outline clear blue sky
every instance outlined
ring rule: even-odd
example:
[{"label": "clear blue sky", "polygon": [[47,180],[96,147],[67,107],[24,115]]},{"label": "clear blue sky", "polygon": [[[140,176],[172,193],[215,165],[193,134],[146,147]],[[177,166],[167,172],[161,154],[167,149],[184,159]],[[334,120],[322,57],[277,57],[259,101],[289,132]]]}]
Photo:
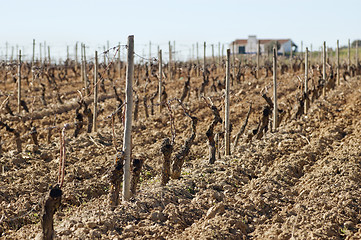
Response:
[{"label": "clear blue sky", "polygon": [[168,41],[176,41],[176,50],[185,55],[189,56],[192,43],[206,41],[208,45],[222,43],[227,44],[237,38],[245,38],[249,35],[255,34],[259,38],[291,38],[298,46],[303,41],[304,47],[313,44],[313,49],[318,49],[325,40],[330,47],[334,47],[338,38],[341,45],[346,45],[349,38],[352,40],[361,38],[359,23],[361,23],[361,0],[345,0],[341,1],[329,0],[305,0],[301,1],[283,0],[217,0],[185,0],[181,1],[169,0],[89,0],[85,1],[75,0],[16,0],[6,1],[1,1],[0,53],[2,57],[5,52],[5,41],[11,46],[18,46],[27,54],[31,54],[31,46],[33,37],[38,44],[45,41],[51,47],[53,55],[66,55],[66,45],[70,45],[73,52],[75,42],[85,42],[89,47],[89,52],[102,48],[109,39],[110,46],[114,46],[119,42],[125,43],[128,35],[135,34],[136,52],[148,54],[148,42],[152,41],[152,52],[155,56],[157,44],[166,52]]}]

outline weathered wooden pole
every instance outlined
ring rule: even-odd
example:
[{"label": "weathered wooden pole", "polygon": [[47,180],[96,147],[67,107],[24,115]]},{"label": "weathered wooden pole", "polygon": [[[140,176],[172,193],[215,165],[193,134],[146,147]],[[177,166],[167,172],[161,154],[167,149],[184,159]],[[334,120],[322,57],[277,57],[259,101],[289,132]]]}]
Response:
[{"label": "weathered wooden pole", "polygon": [[215,63],[214,50],[214,44],[211,45],[212,51],[212,64]]},{"label": "weathered wooden pole", "polygon": [[203,68],[203,73],[205,77],[206,71],[206,42],[204,42],[204,53]]},{"label": "weathered wooden pole", "polygon": [[[233,79],[235,78],[235,59],[236,55],[235,48],[235,42],[233,42],[232,47],[232,71]],[[233,85],[233,80],[232,82]]]},{"label": "weathered wooden pole", "polygon": [[69,46],[67,44],[67,61],[69,61]]},{"label": "weathered wooden pole", "polygon": [[94,94],[94,100],[93,117],[93,132],[97,132],[97,112],[98,94],[98,53],[99,52],[95,51],[94,73],[93,84],[94,90],[93,88]]},{"label": "weathered wooden pole", "polygon": [[121,46],[119,41],[118,46],[118,62],[119,74],[119,78],[120,80],[122,76],[121,73],[122,66],[121,59],[121,53],[120,48]]},{"label": "weathered wooden pole", "polygon": [[41,64],[42,62],[42,43],[39,43],[39,60]]},{"label": "weathered wooden pole", "polygon": [[85,87],[84,91],[88,90],[87,89],[85,85],[84,76],[84,64],[83,49],[83,43],[81,43],[81,62],[80,66],[81,68],[80,72],[81,76],[81,81],[84,85],[84,89]]},{"label": "weathered wooden pole", "polygon": [[273,95],[274,99],[273,116],[273,130],[275,131],[277,130],[278,122],[278,114],[277,95],[277,48],[274,47],[273,50]]},{"label": "weathered wooden pole", "polygon": [[47,56],[46,51],[46,41],[44,41],[44,47],[43,45],[44,51],[44,63],[46,63]]},{"label": "weathered wooden pole", "polygon": [[256,58],[257,64],[257,78],[261,77],[260,76],[260,40],[258,40],[257,45],[257,60]]},{"label": "weathered wooden pole", "polygon": [[128,201],[130,198],[130,165],[131,151],[132,145],[131,147],[132,139],[131,141],[132,121],[133,95],[133,81],[134,59],[134,35],[130,35],[128,38],[127,69],[126,72],[126,97],[125,101],[126,103],[125,122],[123,144],[123,150],[125,153],[124,176],[123,181],[123,195],[122,197],[123,201]]},{"label": "weathered wooden pole", "polygon": [[89,94],[90,93],[88,84],[87,71],[86,53],[86,47],[84,43],[83,46],[83,66],[84,64],[83,68],[84,84],[86,94]]},{"label": "weathered wooden pole", "polygon": [[162,108],[162,72],[163,74],[162,65],[162,50],[159,50],[159,57],[158,55],[159,61],[159,86],[158,90],[159,100],[159,110],[161,114]]},{"label": "weathered wooden pole", "polygon": [[[33,39],[33,50],[32,59],[31,66],[32,70],[33,70],[33,68],[35,65],[35,39]],[[35,79],[35,75],[34,71],[32,71],[32,85],[33,85]]]},{"label": "weathered wooden pole", "polygon": [[229,101],[230,87],[230,49],[227,49],[226,69],[226,86],[225,105],[225,154],[226,156],[230,155],[230,128],[229,109],[230,105]]},{"label": "weathered wooden pole", "polygon": [[308,49],[306,46],[305,57],[305,79],[304,92],[306,99],[305,97],[304,108],[304,113],[306,114],[308,110],[308,103],[309,105],[308,100],[308,64],[309,66],[308,61]]},{"label": "weathered wooden pole", "polygon": [[355,45],[356,43],[355,48],[356,46],[355,52],[355,56],[356,68],[358,65],[358,40],[356,40]]},{"label": "weathered wooden pole", "polygon": [[220,68],[221,62],[221,45],[219,41],[218,44],[218,62]]},{"label": "weathered wooden pole", "polygon": [[172,57],[175,63],[176,61],[176,42],[174,39],[172,49]]},{"label": "weathered wooden pole", "polygon": [[326,43],[324,40],[323,45],[323,56],[322,54],[323,60],[322,59],[323,69],[323,78],[324,82],[323,93],[324,98],[326,95],[326,87],[327,83],[326,74]]},{"label": "weathered wooden pole", "polygon": [[5,60],[7,63],[8,59],[8,42],[5,43],[6,47]]},{"label": "weathered wooden pole", "polygon": [[[348,60],[347,65],[347,71],[350,72],[351,66],[351,49],[350,38],[348,41],[348,47],[347,56]],[[351,73],[350,74],[351,76]]]},{"label": "weathered wooden pole", "polygon": [[35,61],[35,39],[33,39],[33,47],[32,60],[32,67],[34,65]]},{"label": "weathered wooden pole", "polygon": [[76,42],[75,47],[75,63],[77,66],[78,60],[78,42]]},{"label": "weathered wooden pole", "polygon": [[336,55],[337,60],[336,61],[336,80],[338,87],[340,84],[340,78],[339,63],[339,40],[337,40]]},{"label": "weathered wooden pole", "polygon": [[48,46],[48,60],[49,66],[51,63],[51,59],[50,50],[50,46]]},{"label": "weathered wooden pole", "polygon": [[21,111],[21,64],[22,66],[21,57],[21,50],[19,50],[18,61],[18,113],[22,112]]},{"label": "weathered wooden pole", "polygon": [[197,69],[196,67],[197,71],[197,78],[199,75],[199,70],[200,66],[199,68],[200,63],[199,56],[199,50],[198,41],[196,44],[196,48],[197,62]]},{"label": "weathered wooden pole", "polygon": [[168,43],[169,51],[169,55],[168,70],[169,80],[172,79],[172,65],[171,67],[172,63],[172,48],[170,40]]}]

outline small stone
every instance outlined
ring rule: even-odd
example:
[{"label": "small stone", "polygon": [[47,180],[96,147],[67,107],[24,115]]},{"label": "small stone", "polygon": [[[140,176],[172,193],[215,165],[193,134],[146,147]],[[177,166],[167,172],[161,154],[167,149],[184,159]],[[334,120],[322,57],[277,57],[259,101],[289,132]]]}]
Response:
[{"label": "small stone", "polygon": [[220,203],[216,205],[211,207],[207,212],[206,217],[206,219],[209,219],[214,217],[218,214],[221,214],[225,212],[225,207],[223,203]]},{"label": "small stone", "polygon": [[344,223],[344,227],[350,230],[354,228],[355,226],[355,224],[351,221],[347,221]]},{"label": "small stone", "polygon": [[93,222],[88,222],[87,225],[87,227],[92,228],[92,229],[96,227],[97,225],[97,223]]},{"label": "small stone", "polygon": [[135,228],[134,225],[127,225],[124,229],[123,231],[124,233],[129,232],[133,232]]}]

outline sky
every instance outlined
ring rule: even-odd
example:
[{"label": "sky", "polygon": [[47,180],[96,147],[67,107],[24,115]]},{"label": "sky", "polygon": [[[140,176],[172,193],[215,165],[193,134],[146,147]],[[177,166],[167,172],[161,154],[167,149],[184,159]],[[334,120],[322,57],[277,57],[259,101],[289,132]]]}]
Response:
[{"label": "sky", "polygon": [[[175,42],[175,50],[179,59],[192,56],[192,44],[199,42],[200,46],[207,41],[207,55],[211,54],[211,44],[215,45],[215,55],[218,54],[218,43],[224,44],[225,48],[235,39],[246,38],[250,35],[257,35],[257,38],[290,38],[300,47],[302,40],[304,48],[312,44],[314,50],[319,48],[325,40],[329,47],[335,47],[338,38],[341,45],[346,45],[349,38],[352,41],[361,38],[361,32],[359,26],[361,22],[361,0],[304,0],[300,1],[284,0],[207,0],[184,0],[180,1],[172,0],[89,0],[85,1],[75,0],[1,0],[0,29],[0,58],[4,58],[6,50],[6,41],[8,45],[8,56],[17,49],[22,49],[23,54],[29,57],[32,53],[32,40],[36,40],[36,57],[39,58],[39,43],[45,44],[51,48],[51,56],[66,58],[66,46],[70,47],[70,55],[74,56],[75,42],[84,42],[87,47],[87,55],[92,55],[95,50],[102,51],[108,40],[111,48],[119,43],[126,44],[128,35],[134,35],[136,54],[149,56],[149,42],[151,42],[151,56],[156,57],[158,45],[164,52],[168,52],[168,41]],[[204,49],[200,48],[200,57]],[[121,54],[125,56],[124,48]]]}]

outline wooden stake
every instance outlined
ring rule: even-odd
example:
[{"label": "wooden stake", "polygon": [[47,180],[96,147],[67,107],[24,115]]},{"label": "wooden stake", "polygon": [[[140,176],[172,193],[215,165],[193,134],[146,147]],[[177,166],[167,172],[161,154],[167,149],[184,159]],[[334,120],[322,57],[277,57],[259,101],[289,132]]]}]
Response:
[{"label": "wooden stake", "polygon": [[50,46],[48,46],[48,60],[49,66],[51,63],[50,50]]},{"label": "wooden stake", "polygon": [[215,61],[214,54],[214,44],[211,45],[212,51],[212,65]]},{"label": "wooden stake", "polygon": [[172,67],[171,69],[172,61],[172,48],[170,40],[168,43],[169,47],[169,55],[168,70],[169,80],[172,79]]},{"label": "wooden stake", "polygon": [[134,59],[134,35],[129,35],[128,38],[128,45],[127,64],[128,62],[126,73],[126,105],[125,122],[124,133],[123,146],[123,150],[125,153],[124,175],[123,182],[123,201],[128,201],[130,197],[130,169],[131,147],[132,149],[131,142],[132,119],[133,97],[133,81]]},{"label": "wooden stake", "polygon": [[348,49],[347,54],[348,60],[347,67],[347,71],[350,72],[351,66],[351,49],[350,38],[348,41]]},{"label": "wooden stake", "polygon": [[358,65],[358,40],[356,40],[356,47],[355,52],[355,56],[356,68]]},{"label": "wooden stake", "polygon": [[306,99],[305,97],[304,109],[304,113],[306,114],[308,110],[308,49],[306,46],[305,57],[305,81],[304,92]]},{"label": "wooden stake", "polygon": [[261,77],[260,76],[260,40],[258,40],[257,47],[257,60],[256,58],[257,64],[257,78]]},{"label": "wooden stake", "polygon": [[273,51],[273,95],[274,99],[273,116],[273,130],[275,131],[277,130],[278,122],[278,114],[277,95],[277,50],[274,46]]},{"label": "wooden stake", "polygon": [[197,78],[199,75],[199,67],[200,63],[199,58],[199,49],[198,42],[196,43],[196,47],[197,61]]},{"label": "wooden stake", "polygon": [[22,66],[21,57],[21,50],[19,50],[18,63],[18,113],[22,112],[21,111],[21,64]]},{"label": "wooden stake", "polygon": [[326,79],[327,81],[326,76],[326,43],[324,40],[323,45],[323,56],[322,54],[323,60],[322,59],[323,67],[323,78],[324,82],[323,93],[324,98],[326,95],[326,87],[327,83]]},{"label": "wooden stake", "polygon": [[67,44],[67,59],[65,60],[69,61],[69,46]]},{"label": "wooden stake", "polygon": [[161,114],[162,108],[162,101],[161,103],[162,99],[162,72],[163,74],[162,65],[162,50],[159,50],[159,57],[158,55],[159,61],[159,86],[158,90],[159,102],[160,106],[159,104],[159,110]]},{"label": "wooden stake", "polygon": [[39,52],[40,58],[39,56],[40,60],[39,58],[41,64],[42,62],[42,43],[39,43]]},{"label": "wooden stake", "polygon": [[221,45],[219,41],[218,44],[218,62],[220,68],[221,62]]},{"label": "wooden stake", "polygon": [[33,48],[32,61],[32,65],[34,65],[35,59],[35,39],[33,39]]},{"label": "wooden stake", "polygon": [[339,87],[340,83],[340,78],[339,63],[339,40],[337,40],[336,55],[337,58],[336,63],[336,78],[337,84]]},{"label": "wooden stake", "polygon": [[203,73],[205,77],[206,71],[206,42],[204,42],[204,53],[203,68]]},{"label": "wooden stake", "polygon": [[87,76],[87,70],[86,53],[86,48],[84,43],[83,46],[83,51],[82,49],[83,55],[83,66],[84,64],[83,68],[84,84],[86,94],[89,94],[90,93],[89,88]]},{"label": "wooden stake", "polygon": [[77,55],[78,51],[78,42],[76,42],[75,47],[75,62],[76,66],[78,62],[78,53]]},{"label": "wooden stake", "polygon": [[229,102],[230,82],[230,49],[227,49],[226,71],[226,87],[225,106],[225,154],[226,156],[230,155],[230,131],[229,108],[230,104]]},{"label": "wooden stake", "polygon": [[93,82],[94,92],[94,100],[93,117],[93,132],[97,132],[97,112],[98,94],[98,55],[97,51],[95,51],[95,55],[94,72],[94,78]]}]

